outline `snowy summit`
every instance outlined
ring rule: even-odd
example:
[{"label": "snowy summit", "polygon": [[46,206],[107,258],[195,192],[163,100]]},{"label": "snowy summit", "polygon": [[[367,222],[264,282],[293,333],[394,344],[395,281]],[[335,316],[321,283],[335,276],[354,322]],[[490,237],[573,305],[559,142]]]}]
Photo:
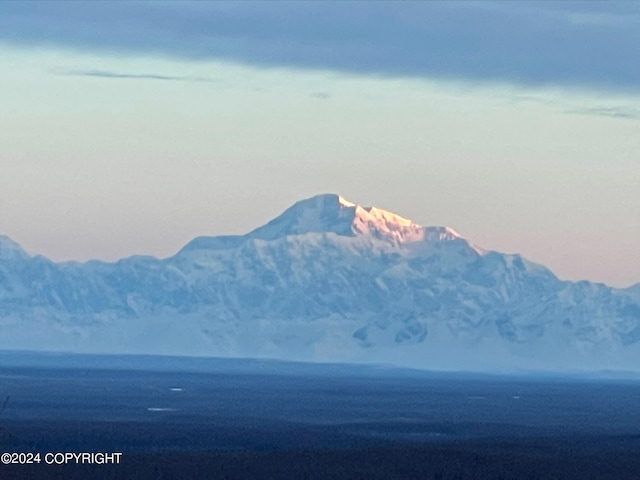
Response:
[{"label": "snowy summit", "polygon": [[344,236],[367,235],[382,239],[391,239],[401,242],[417,242],[427,238],[452,239],[459,238],[458,234],[448,227],[435,227],[425,228],[397,214],[375,207],[364,207],[353,203],[336,194],[322,194],[298,202],[288,209],[281,215],[264,226],[253,231],[249,235],[253,237],[270,240],[289,235],[299,235],[309,233],[333,233]]}]

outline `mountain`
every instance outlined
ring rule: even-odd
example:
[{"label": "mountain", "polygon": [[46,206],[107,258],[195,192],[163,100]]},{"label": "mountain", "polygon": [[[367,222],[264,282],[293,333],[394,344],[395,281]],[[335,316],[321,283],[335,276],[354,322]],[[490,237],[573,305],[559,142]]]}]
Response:
[{"label": "mountain", "polygon": [[524,369],[565,370],[640,369],[640,292],[637,286],[624,290],[587,282],[561,282],[549,269],[518,256],[480,249],[447,227],[424,227],[389,211],[354,204],[337,195],[325,194],[298,202],[269,223],[241,236],[198,237],[166,260],[136,255],[111,264],[97,261],[54,263],[42,256],[30,256],[8,237],[0,236],[0,348],[107,353],[144,353],[190,355],[269,357],[283,359],[391,363],[438,369],[495,370]]}]

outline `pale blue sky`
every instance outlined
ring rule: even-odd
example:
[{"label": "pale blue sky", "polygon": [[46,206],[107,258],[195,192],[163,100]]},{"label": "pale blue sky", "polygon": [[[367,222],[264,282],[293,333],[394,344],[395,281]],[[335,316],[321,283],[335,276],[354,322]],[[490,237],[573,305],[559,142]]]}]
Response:
[{"label": "pale blue sky", "polygon": [[595,2],[256,3],[150,2],[128,3],[0,2],[0,230],[31,251],[57,260],[98,258],[110,260],[141,252],[167,257],[195,236],[246,232],[266,222],[295,201],[321,192],[336,192],[357,203],[378,205],[427,225],[449,225],[481,247],[522,254],[551,268],[562,278],[596,280],[619,286],[640,282],[640,8],[637,3]]}]

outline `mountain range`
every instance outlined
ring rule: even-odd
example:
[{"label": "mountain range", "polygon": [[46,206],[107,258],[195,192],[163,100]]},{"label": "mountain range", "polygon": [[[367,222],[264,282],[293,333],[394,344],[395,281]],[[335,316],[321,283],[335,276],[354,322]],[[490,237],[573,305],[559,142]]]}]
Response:
[{"label": "mountain range", "polygon": [[245,235],[195,238],[174,255],[165,259],[139,255],[111,263],[98,261],[55,263],[42,256],[31,256],[8,237],[0,235],[0,348],[93,353],[120,353],[279,358],[293,360],[388,363],[433,369],[492,370],[640,370],[640,284],[623,290],[597,283],[561,281],[548,269],[519,256],[479,248],[448,227],[423,227],[394,213],[374,207],[362,207],[334,194],[323,194],[296,203],[275,219]]}]

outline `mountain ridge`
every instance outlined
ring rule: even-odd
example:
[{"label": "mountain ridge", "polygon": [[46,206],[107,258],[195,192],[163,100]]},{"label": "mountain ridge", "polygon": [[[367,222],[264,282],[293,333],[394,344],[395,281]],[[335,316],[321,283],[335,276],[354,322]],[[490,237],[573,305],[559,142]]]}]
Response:
[{"label": "mountain ridge", "polygon": [[170,258],[130,257],[115,262],[55,263],[41,256],[29,256],[7,237],[0,237],[0,347],[102,353],[143,353],[224,356],[255,356],[299,360],[390,362],[426,368],[501,368],[506,365],[554,370],[569,368],[634,368],[640,358],[640,300],[635,287],[623,290],[592,283],[560,281],[549,269],[521,257],[478,248],[448,227],[423,227],[399,215],[376,207],[362,207],[334,194],[324,194],[297,202],[271,221],[244,235],[194,238]]}]

